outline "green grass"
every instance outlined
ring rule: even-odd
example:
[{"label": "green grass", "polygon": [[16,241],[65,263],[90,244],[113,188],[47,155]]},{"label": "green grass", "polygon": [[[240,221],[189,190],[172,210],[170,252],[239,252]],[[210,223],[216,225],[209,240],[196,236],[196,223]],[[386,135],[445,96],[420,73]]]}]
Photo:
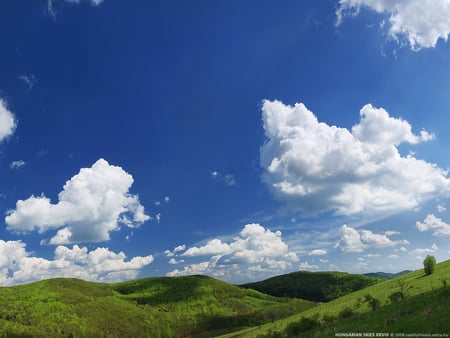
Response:
[{"label": "green grass", "polygon": [[266,295],[253,290],[247,290],[204,276],[190,276],[188,277],[173,277],[149,278],[114,284],[93,283],[75,279],[52,279],[30,284],[11,287],[0,287],[0,337],[156,337],[213,336],[241,327],[258,325],[297,313],[315,305],[311,302],[278,298]]},{"label": "green grass", "polygon": [[[222,336],[223,338],[230,337],[335,337],[335,333],[368,333],[372,332],[403,333],[411,333],[446,334],[450,333],[450,285],[450,260],[437,265],[435,273],[426,277],[422,269],[397,278],[380,283],[290,317],[265,325]],[[376,299],[371,304],[367,299]]]}]

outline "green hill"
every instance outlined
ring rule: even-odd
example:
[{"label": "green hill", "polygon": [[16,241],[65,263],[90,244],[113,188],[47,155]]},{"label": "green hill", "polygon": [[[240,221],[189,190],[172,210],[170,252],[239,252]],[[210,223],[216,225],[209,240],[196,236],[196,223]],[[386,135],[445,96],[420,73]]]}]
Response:
[{"label": "green hill", "polygon": [[204,276],[191,276],[187,277],[173,277],[149,278],[114,284],[102,284],[73,279],[51,279],[29,284],[11,287],[0,287],[0,337],[176,337],[216,335],[220,332],[230,332],[233,328],[258,325],[291,315],[312,307],[312,303],[307,301],[282,299],[266,295],[253,290],[247,290]]},{"label": "green hill", "polygon": [[387,273],[383,272],[369,273],[364,274],[364,276],[386,279],[391,279],[407,274],[413,272],[410,270],[405,270],[398,273]]},{"label": "green hill", "polygon": [[242,285],[244,287],[254,289],[266,294],[279,297],[292,297],[310,300],[317,302],[327,302],[353,292],[375,284],[381,282],[383,279],[360,275],[351,274],[340,272],[317,272],[300,271],[278,276],[259,282]]},{"label": "green hill", "polygon": [[423,269],[371,286],[288,318],[277,321],[273,323],[223,336],[224,337],[257,337],[261,338],[280,337],[315,337],[358,336],[375,337],[377,333],[385,333],[400,337],[412,336],[416,337],[435,336],[447,337],[450,332],[450,278],[450,261],[446,261],[436,265],[436,270],[433,274],[426,276]]}]

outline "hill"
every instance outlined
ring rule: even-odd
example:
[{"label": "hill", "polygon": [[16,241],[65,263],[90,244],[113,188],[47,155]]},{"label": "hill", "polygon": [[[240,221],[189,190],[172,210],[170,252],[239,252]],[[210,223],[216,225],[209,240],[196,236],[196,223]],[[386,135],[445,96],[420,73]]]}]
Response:
[{"label": "hill", "polygon": [[353,292],[375,284],[381,282],[383,279],[360,275],[351,274],[340,272],[317,272],[300,271],[274,277],[263,281],[254,283],[249,283],[241,286],[247,288],[251,288],[270,295],[280,297],[292,297],[304,299],[317,302],[327,302]]},{"label": "hill", "polygon": [[386,279],[391,279],[410,273],[414,271],[409,270],[405,270],[398,273],[388,273],[384,272],[368,273],[364,274],[364,276],[379,278]]},{"label": "hill", "polygon": [[261,338],[282,337],[323,337],[348,336],[366,333],[366,337],[375,337],[376,333],[397,334],[395,336],[411,336],[418,337],[433,336],[448,337],[450,329],[450,288],[448,284],[450,277],[450,261],[446,261],[436,265],[436,271],[431,275],[425,275],[423,269],[371,286],[288,318],[277,321],[273,323],[223,336],[221,337],[257,337]]},{"label": "hill", "polygon": [[187,277],[166,277],[148,278],[114,284],[102,284],[73,279],[58,278],[12,287],[0,287],[0,337],[171,337],[200,336],[205,332],[228,332],[237,327],[258,325],[297,313],[313,306],[312,302],[275,298],[253,290],[247,290],[204,276],[189,276]]}]

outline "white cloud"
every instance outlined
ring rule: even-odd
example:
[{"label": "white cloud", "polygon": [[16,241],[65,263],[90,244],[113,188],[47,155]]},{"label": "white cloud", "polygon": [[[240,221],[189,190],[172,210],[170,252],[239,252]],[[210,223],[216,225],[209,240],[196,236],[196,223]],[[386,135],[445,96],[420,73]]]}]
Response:
[{"label": "white cloud", "polygon": [[[47,0],[47,9],[51,16],[54,18],[56,17],[55,2],[58,0]],[[99,6],[105,0],[85,0],[85,2],[89,2],[94,6]],[[79,4],[79,3],[83,1],[84,0],[63,0],[67,3]]]},{"label": "white cloud", "polygon": [[358,14],[361,7],[367,7],[379,13],[383,13],[389,15],[388,33],[390,37],[398,41],[406,38],[412,50],[419,50],[423,48],[435,47],[439,38],[446,41],[450,32],[450,4],[449,0],[343,0],[339,0],[339,7],[336,12],[337,18],[337,24],[340,24],[347,13]]},{"label": "white cloud", "polygon": [[183,263],[184,263],[184,260],[176,260],[175,258],[171,258],[168,263],[172,265]]},{"label": "white cloud", "polygon": [[434,236],[442,237],[445,236],[450,236],[450,225],[446,223],[441,219],[437,217],[433,214],[428,214],[425,218],[423,222],[416,222],[416,226],[418,230],[422,232],[430,230],[432,231]]},{"label": "white cloud", "polygon": [[[394,241],[388,238],[387,234],[376,234],[368,230],[361,230],[359,231],[344,224],[341,228],[341,237],[339,242],[335,246],[335,248],[338,248],[345,252],[361,252],[367,249],[372,248],[377,248],[390,247],[395,246],[401,244],[409,244],[407,240]],[[375,257],[374,255],[370,257]]]},{"label": "white cloud", "polygon": [[19,161],[15,161],[11,162],[10,167],[12,169],[17,169],[26,165],[26,162],[22,160],[17,160]]},{"label": "white cloud", "polygon": [[400,257],[398,255],[392,254],[387,257],[390,259],[397,259]]},{"label": "white cloud", "polygon": [[3,99],[0,99],[0,142],[2,141],[13,134],[16,128],[17,124],[17,122],[13,114],[10,110],[8,110],[6,103]]},{"label": "white cloud", "polygon": [[269,187],[277,198],[287,201],[292,208],[299,209],[310,213],[334,210],[336,214],[347,215],[356,214],[375,215],[393,213],[414,208],[426,200],[440,196],[447,196],[450,191],[450,181],[447,177],[447,172],[432,164],[411,156],[402,157],[396,147],[401,143],[413,144],[430,139],[430,134],[425,132],[419,136],[412,133],[410,125],[406,121],[390,117],[384,109],[366,105],[360,111],[361,121],[350,130],[329,125],[318,121],[315,115],[300,103],[292,107],[277,101],[265,100],[262,108],[264,127],[267,140],[260,150],[261,165],[264,169],[263,180]]},{"label": "white cloud", "polygon": [[5,285],[10,285],[22,283],[27,283],[43,279],[59,277],[69,277],[80,278],[86,280],[102,282],[115,282],[138,277],[140,269],[154,261],[151,255],[143,257],[138,256],[126,261],[126,255],[122,252],[116,253],[111,251],[107,248],[97,248],[89,252],[87,248],[74,245],[72,249],[64,246],[59,246],[55,248],[53,260],[48,260],[44,258],[32,256],[32,253],[26,251],[26,244],[20,241],[6,241],[0,240],[0,284]]},{"label": "white cloud", "polygon": [[316,249],[311,251],[310,251],[308,255],[311,256],[317,256],[326,255],[327,253],[327,251],[322,249]]},{"label": "white cloud", "polygon": [[209,261],[193,264],[184,267],[183,270],[175,269],[172,271],[167,273],[167,276],[171,277],[180,276],[192,275],[201,274],[205,274],[214,269],[216,266],[217,260],[221,257],[215,256]]},{"label": "white cloud", "polygon": [[370,253],[366,255],[365,256],[365,257],[372,258],[376,257],[380,257],[382,255],[378,254],[374,254]]},{"label": "white cloud", "polygon": [[52,204],[49,198],[42,195],[38,197],[32,196],[25,200],[17,201],[15,210],[10,210],[5,219],[8,230],[15,232],[30,232],[36,229],[41,233],[54,229],[63,228],[50,240],[50,244],[59,244],[106,241],[110,238],[109,233],[119,229],[119,225],[123,224],[131,228],[138,227],[150,218],[145,212],[143,207],[140,203],[137,195],[130,194],[129,189],[133,182],[133,178],[120,167],[111,165],[103,159],[99,159],[91,168],[82,168],[79,173],[68,180],[59,194],[57,204]]},{"label": "white cloud", "polygon": [[386,231],[385,234],[387,236],[399,235],[401,233],[398,231]]},{"label": "white cloud", "polygon": [[228,241],[224,241],[220,239],[214,239],[210,240],[203,246],[188,248],[181,256],[191,259],[198,257],[210,257],[209,259],[196,263],[189,264],[181,270],[177,269],[169,273],[168,276],[181,275],[185,275],[195,273],[206,273],[215,276],[224,276],[229,280],[237,280],[241,278],[245,275],[251,278],[256,274],[262,274],[277,271],[284,271],[290,268],[293,262],[298,261],[298,257],[294,252],[290,252],[287,244],[282,240],[280,231],[273,232],[265,228],[258,224],[246,224],[238,236]]},{"label": "white cloud", "polygon": [[447,210],[446,206],[442,204],[438,204],[440,205],[437,205],[437,211],[441,213]]},{"label": "white cloud", "polygon": [[231,253],[232,249],[229,244],[224,243],[219,239],[214,239],[210,241],[205,245],[201,247],[192,247],[185,251],[182,255],[185,256],[202,256],[209,255],[226,254]]},{"label": "white cloud", "polygon": [[[434,242],[431,247],[432,248],[420,248],[416,249],[411,252],[412,255],[419,255],[428,254],[435,253],[438,249],[438,247]],[[417,256],[419,257],[421,256]]]},{"label": "white cloud", "polygon": [[185,244],[181,245],[180,245],[174,248],[174,252],[178,252],[183,251],[185,250],[186,246]]},{"label": "white cloud", "polygon": [[318,269],[318,266],[309,264],[308,262],[302,262],[299,266],[299,270],[313,270]]},{"label": "white cloud", "polygon": [[164,198],[164,202],[167,203],[171,202],[170,201],[170,197],[168,196],[167,196]]},{"label": "white cloud", "polygon": [[173,251],[169,250],[165,250],[164,253],[167,257],[172,257],[176,254],[180,252],[185,250],[186,249],[186,245],[184,243],[183,245],[179,245],[174,248]]}]

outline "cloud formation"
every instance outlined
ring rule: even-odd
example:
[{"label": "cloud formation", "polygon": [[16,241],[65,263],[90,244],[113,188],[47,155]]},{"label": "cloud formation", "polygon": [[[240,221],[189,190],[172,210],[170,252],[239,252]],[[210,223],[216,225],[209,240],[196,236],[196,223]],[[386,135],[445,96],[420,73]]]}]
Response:
[{"label": "cloud formation", "polygon": [[379,13],[383,13],[389,15],[388,24],[388,33],[390,37],[398,41],[404,38],[408,41],[409,46],[414,50],[418,50],[425,48],[435,47],[440,37],[446,42],[450,31],[450,5],[448,0],[398,0],[394,1],[390,0],[339,0],[339,6],[336,13],[338,26],[342,22],[345,16],[350,13],[353,15],[358,14],[361,7],[367,7]]},{"label": "cloud formation", "polygon": [[295,209],[310,213],[332,211],[340,215],[350,215],[357,214],[372,215],[392,213],[415,208],[424,201],[440,196],[448,196],[450,189],[450,181],[447,177],[447,172],[433,164],[416,158],[411,155],[401,156],[397,147],[404,143],[415,144],[433,139],[434,135],[423,130],[417,135],[412,132],[412,127],[406,120],[390,117],[386,110],[367,104],[360,111],[361,121],[350,130],[319,122],[316,116],[301,103],[290,106],[278,101],[267,101],[263,102],[262,115],[266,141],[260,151],[260,161],[264,171],[262,178],[277,198],[286,201]]},{"label": "cloud formation", "polygon": [[316,249],[311,251],[310,251],[308,255],[311,256],[319,256],[326,255],[327,253],[327,251],[322,249]]},{"label": "cloud formation", "polygon": [[10,110],[8,110],[6,103],[3,99],[0,99],[0,142],[2,141],[13,134],[16,128],[17,124],[17,122],[13,114]]},{"label": "cloud formation", "polygon": [[361,252],[367,249],[374,248],[392,247],[397,245],[410,243],[406,240],[393,241],[385,234],[376,234],[368,230],[361,230],[359,231],[346,225],[343,225],[340,230],[341,232],[341,237],[339,241],[335,246],[335,248],[338,248],[342,251],[347,252]]},{"label": "cloud formation", "polygon": [[219,239],[212,239],[202,246],[196,246],[189,248],[179,255],[186,259],[191,259],[201,257],[203,261],[184,266],[181,270],[176,269],[168,273],[169,276],[173,276],[195,274],[199,273],[204,274],[208,274],[230,280],[240,280],[244,276],[248,276],[250,272],[252,277],[270,272],[284,271],[292,266],[292,263],[299,261],[297,256],[294,252],[290,252],[288,246],[282,239],[282,235],[280,231],[273,232],[258,224],[246,224],[238,236],[229,241],[223,241]]},{"label": "cloud formation", "polygon": [[22,167],[26,165],[26,162],[22,160],[16,160],[18,161],[14,161],[10,163],[10,168],[13,169],[17,169]]},{"label": "cloud formation", "polygon": [[417,227],[419,231],[423,232],[428,231],[432,231],[433,236],[441,237],[450,236],[450,225],[446,223],[441,219],[437,217],[433,214],[428,214],[425,218],[423,222],[416,222],[416,227]]},{"label": "cloud formation", "polygon": [[111,231],[119,230],[120,224],[133,228],[138,227],[150,218],[145,212],[144,208],[140,203],[137,195],[130,194],[129,190],[133,182],[133,177],[120,167],[111,165],[104,159],[99,159],[91,168],[83,168],[65,184],[58,196],[58,203],[52,204],[49,198],[43,196],[32,196],[25,200],[17,201],[15,209],[8,212],[5,220],[8,230],[21,233],[30,232],[37,229],[41,234],[53,229],[60,229],[54,237],[50,239],[50,244],[62,244],[88,242],[97,242],[109,240]]},{"label": "cloud formation", "polygon": [[[56,4],[57,0],[47,0],[47,9],[51,16],[54,18],[56,17],[55,2]],[[94,6],[98,6],[103,3],[104,0],[86,0],[83,2],[88,2],[92,5]],[[84,0],[60,0],[60,2],[64,2],[69,3],[78,4]]]},{"label": "cloud formation", "polygon": [[152,256],[138,256],[126,261],[126,255],[122,252],[116,253],[104,247],[100,247],[90,251],[85,247],[81,247],[74,245],[72,249],[64,246],[59,246],[55,248],[53,260],[48,260],[44,258],[32,256],[31,252],[27,252],[25,243],[18,241],[6,241],[0,240],[0,285],[11,285],[25,283],[49,278],[62,277],[70,277],[93,281],[104,282],[116,282],[136,278],[143,267],[150,264],[153,260]]}]

